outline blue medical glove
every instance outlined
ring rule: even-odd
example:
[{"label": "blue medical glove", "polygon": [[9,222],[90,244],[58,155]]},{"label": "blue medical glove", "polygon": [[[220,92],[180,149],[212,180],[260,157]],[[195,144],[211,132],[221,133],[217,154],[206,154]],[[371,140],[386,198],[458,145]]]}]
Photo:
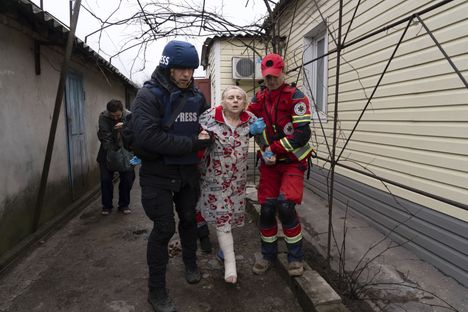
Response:
[{"label": "blue medical glove", "polygon": [[254,135],[261,134],[266,126],[265,122],[264,122],[263,118],[258,118],[255,122],[250,125],[250,134]]},{"label": "blue medical glove", "polygon": [[141,163],[141,158],[140,160],[137,156],[133,156],[135,157],[131,158],[129,162],[130,162],[130,164],[134,166],[142,164]]}]

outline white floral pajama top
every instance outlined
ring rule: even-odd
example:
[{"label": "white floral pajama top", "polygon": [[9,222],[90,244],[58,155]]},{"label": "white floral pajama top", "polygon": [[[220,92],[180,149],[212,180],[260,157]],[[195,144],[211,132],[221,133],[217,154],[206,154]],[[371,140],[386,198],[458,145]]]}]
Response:
[{"label": "white floral pajama top", "polygon": [[215,224],[218,229],[229,231],[233,228],[243,226],[245,219],[245,200],[247,177],[247,166],[249,143],[249,125],[257,119],[252,113],[244,111],[240,114],[241,123],[233,130],[224,120],[221,105],[204,112],[200,117],[200,123],[202,128],[210,133],[216,141],[210,148],[206,150],[201,162],[201,196],[198,202],[197,210],[200,210],[206,221],[211,224]]}]

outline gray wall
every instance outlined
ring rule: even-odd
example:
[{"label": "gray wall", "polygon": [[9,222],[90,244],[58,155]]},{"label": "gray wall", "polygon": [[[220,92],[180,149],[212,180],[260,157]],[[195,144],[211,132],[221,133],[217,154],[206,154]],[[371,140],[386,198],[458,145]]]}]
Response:
[{"label": "gray wall", "polygon": [[[2,108],[0,112],[0,123],[2,128],[0,132],[0,162],[2,166],[2,173],[0,177],[0,256],[6,252],[31,233],[32,216],[39,186],[56,95],[63,52],[58,46],[41,46],[41,74],[36,76],[32,35],[37,36],[32,30],[24,27],[13,20],[8,20],[8,24],[0,23],[0,92],[2,99]],[[112,97],[125,101],[125,87],[122,81],[110,72],[96,67],[96,63],[87,61],[82,57],[74,55],[71,69],[82,77],[85,97],[84,102],[85,140],[84,153],[85,191],[95,188],[99,182],[99,172],[96,160],[99,142],[96,136],[98,116]],[[69,178],[67,124],[64,105],[62,105],[55,142],[44,206],[40,222],[43,224],[63,211],[72,201]]]}]

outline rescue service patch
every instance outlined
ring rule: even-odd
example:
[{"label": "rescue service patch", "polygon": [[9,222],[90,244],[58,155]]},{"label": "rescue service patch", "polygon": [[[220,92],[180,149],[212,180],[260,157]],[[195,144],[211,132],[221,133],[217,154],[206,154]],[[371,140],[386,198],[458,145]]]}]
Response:
[{"label": "rescue service patch", "polygon": [[284,126],[283,131],[285,135],[292,135],[294,133],[294,129],[292,124],[293,123],[289,122]]},{"label": "rescue service patch", "polygon": [[307,109],[306,104],[304,102],[300,102],[296,104],[295,103],[294,110],[295,114],[301,116],[305,114]]}]

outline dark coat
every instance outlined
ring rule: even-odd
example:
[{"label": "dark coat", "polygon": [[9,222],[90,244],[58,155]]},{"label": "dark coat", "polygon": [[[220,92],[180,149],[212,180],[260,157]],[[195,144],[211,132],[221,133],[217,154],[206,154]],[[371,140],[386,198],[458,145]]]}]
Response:
[{"label": "dark coat", "polygon": [[[198,118],[208,107],[202,94],[192,85],[186,89],[178,89],[170,80],[167,71],[158,67],[153,73],[150,81],[145,83],[161,89],[165,92],[166,96],[157,98],[146,86],[140,89],[133,103],[132,110],[132,127],[134,138],[133,145],[136,150],[143,151],[142,155],[152,155],[152,157],[142,157],[142,166],[140,170],[140,175],[142,179],[158,186],[168,187],[176,189],[187,180],[198,180],[199,176],[196,163],[187,164],[182,161],[178,164],[175,160],[190,156],[191,160],[197,154],[193,151],[193,143],[199,132],[199,125],[196,129],[192,127],[186,129],[184,134],[184,128],[178,127],[179,117],[174,123],[170,129],[165,129],[164,124],[165,116],[167,120],[167,109],[173,105],[174,99],[182,93],[187,93],[187,102],[178,117],[188,113],[195,114],[195,120],[198,124]],[[199,111],[193,112],[193,106]],[[150,179],[144,178],[151,175]]]},{"label": "dark coat", "polygon": [[98,153],[97,160],[99,162],[106,162],[107,154],[107,150],[116,150],[119,145],[118,138],[118,134],[122,129],[117,130],[113,127],[119,122],[124,122],[124,128],[126,125],[126,121],[131,114],[131,112],[125,109],[120,120],[115,120],[112,118],[107,110],[100,113],[98,124],[98,131],[97,136],[101,143]]}]

